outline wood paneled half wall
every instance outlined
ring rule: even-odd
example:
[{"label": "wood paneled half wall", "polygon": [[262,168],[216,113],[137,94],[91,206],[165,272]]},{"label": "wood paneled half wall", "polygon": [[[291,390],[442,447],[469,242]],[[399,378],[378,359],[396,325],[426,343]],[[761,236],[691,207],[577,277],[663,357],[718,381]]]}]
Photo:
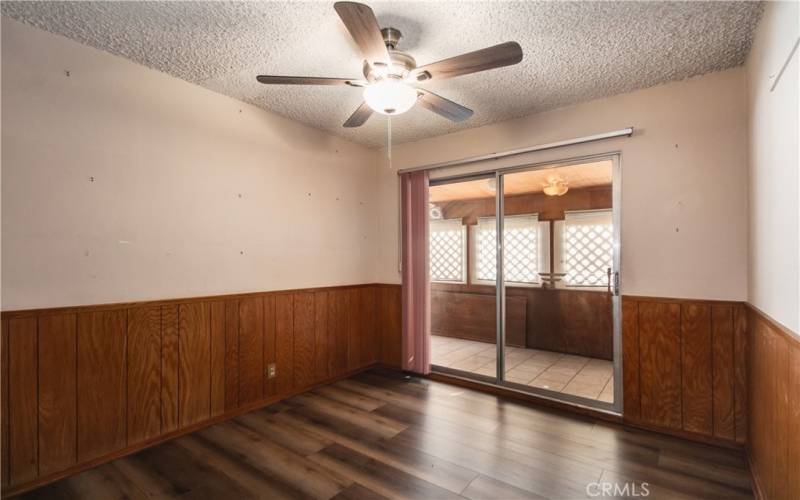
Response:
[{"label": "wood paneled half wall", "polygon": [[400,286],[360,285],[352,286],[126,304],[9,312],[2,313],[2,488],[5,495],[47,482],[180,434],[263,405],[376,364],[399,365],[400,321]]},{"label": "wood paneled half wall", "polygon": [[681,436],[721,444],[740,445],[745,442],[747,434],[747,394],[746,379],[747,318],[745,305],[739,303],[625,296],[622,300],[624,417],[626,423],[667,432]]},{"label": "wood paneled half wall", "polygon": [[775,500],[800,499],[800,339],[797,334],[790,331],[755,308],[750,307],[748,319],[749,363],[749,420],[748,453],[757,498]]}]

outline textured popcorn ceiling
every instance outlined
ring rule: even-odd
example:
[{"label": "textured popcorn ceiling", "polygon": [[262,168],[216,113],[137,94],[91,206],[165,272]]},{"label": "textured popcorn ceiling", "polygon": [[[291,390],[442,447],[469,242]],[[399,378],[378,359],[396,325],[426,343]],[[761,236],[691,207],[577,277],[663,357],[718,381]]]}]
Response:
[{"label": "textured popcorn ceiling", "polygon": [[[405,142],[526,115],[743,64],[762,7],[755,2],[428,2],[369,2],[382,26],[394,26],[404,33],[399,48],[410,52],[420,65],[514,39],[523,47],[524,60],[516,66],[424,84],[428,89],[476,110],[472,118],[458,125],[418,107],[392,120],[393,143]],[[360,78],[361,58],[330,2],[2,2],[2,14],[126,58],[249,103],[370,146],[379,147],[386,143],[387,118],[376,114],[360,129],[344,129],[341,125],[361,102],[361,90],[348,87],[265,86],[256,82],[255,75],[264,74]]]}]

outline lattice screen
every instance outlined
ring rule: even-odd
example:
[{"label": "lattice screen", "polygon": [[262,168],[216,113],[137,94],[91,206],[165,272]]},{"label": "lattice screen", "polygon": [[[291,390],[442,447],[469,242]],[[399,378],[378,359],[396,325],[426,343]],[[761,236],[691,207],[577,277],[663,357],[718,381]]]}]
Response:
[{"label": "lattice screen", "polygon": [[[505,249],[504,268],[504,275],[506,283],[524,283],[533,284],[539,282],[538,267],[538,217],[533,214],[523,216],[507,216],[504,221],[504,245]],[[480,218],[477,226],[475,276],[477,280],[494,282],[496,278],[496,227],[494,218]]]},{"label": "lattice screen", "polygon": [[451,219],[447,220],[430,220],[430,281],[451,281],[460,282],[464,280],[465,253],[464,228],[460,219]]},{"label": "lattice screen", "polygon": [[568,286],[608,286],[608,268],[613,267],[613,228],[610,211],[599,211],[572,214],[567,213],[565,218],[564,241],[564,261],[566,274],[564,278]]}]

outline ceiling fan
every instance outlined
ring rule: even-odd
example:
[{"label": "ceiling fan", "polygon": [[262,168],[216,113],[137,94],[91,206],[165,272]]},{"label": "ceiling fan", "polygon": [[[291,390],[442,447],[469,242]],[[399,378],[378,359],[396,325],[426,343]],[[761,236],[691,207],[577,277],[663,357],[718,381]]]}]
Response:
[{"label": "ceiling fan", "polygon": [[444,79],[516,64],[522,60],[523,55],[520,45],[515,42],[508,42],[418,67],[415,60],[411,55],[396,48],[402,35],[399,30],[391,27],[381,29],[373,12],[369,6],[355,2],[336,2],[334,8],[365,58],[363,66],[364,79],[356,79],[259,75],[256,80],[265,84],[296,85],[346,85],[363,88],[364,101],[346,121],[343,127],[360,127],[375,112],[392,116],[406,112],[418,102],[425,108],[455,122],[460,122],[469,118],[474,113],[470,109],[419,87],[419,83],[433,79]]}]

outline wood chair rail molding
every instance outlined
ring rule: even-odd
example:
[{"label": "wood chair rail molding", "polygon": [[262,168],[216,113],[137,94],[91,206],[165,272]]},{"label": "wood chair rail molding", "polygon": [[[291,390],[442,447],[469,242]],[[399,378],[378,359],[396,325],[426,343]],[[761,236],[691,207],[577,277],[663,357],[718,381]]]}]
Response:
[{"label": "wood chair rail molding", "polygon": [[398,367],[400,359],[400,287],[395,285],[370,284],[181,299],[2,312],[2,331],[2,455],[0,468],[4,496],[23,491],[275,401],[377,364]]}]

